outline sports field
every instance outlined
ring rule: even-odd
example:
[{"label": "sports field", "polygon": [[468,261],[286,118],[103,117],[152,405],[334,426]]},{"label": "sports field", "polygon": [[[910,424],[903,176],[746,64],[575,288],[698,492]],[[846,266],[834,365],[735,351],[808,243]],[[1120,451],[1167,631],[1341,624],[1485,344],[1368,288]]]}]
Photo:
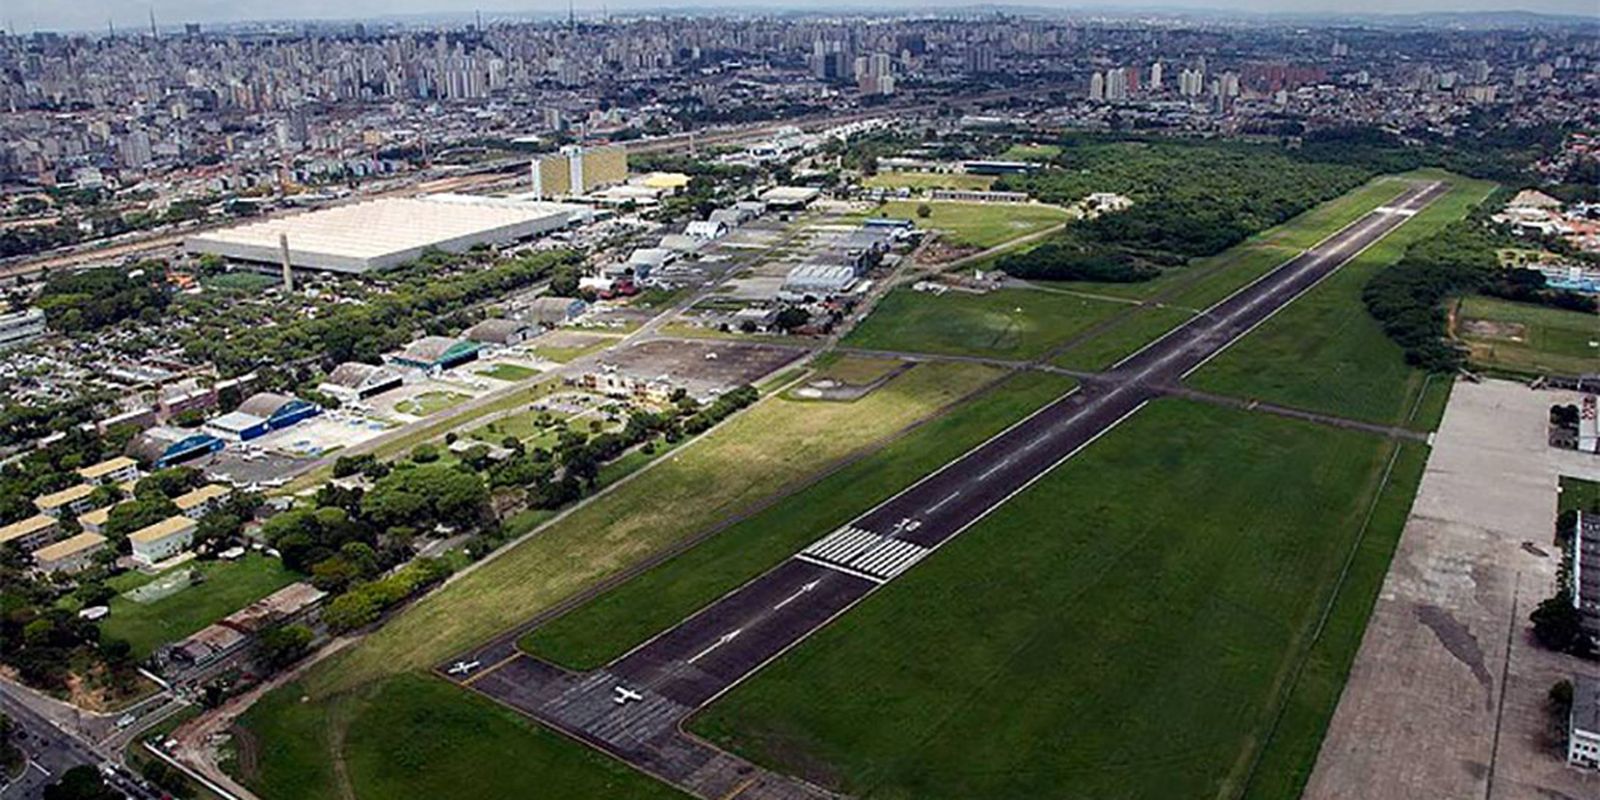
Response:
[{"label": "sports field", "polygon": [[1280,688],[1289,683],[1372,503],[1392,445],[1375,437],[1245,412],[1160,400],[727,696],[694,723],[695,731],[754,759],[867,797],[1209,797],[1236,793],[1274,716]]},{"label": "sports field", "polygon": [[[1068,213],[1059,207],[1046,205],[990,204],[949,202],[892,201],[866,215],[913,220],[921,228],[941,229],[947,242],[986,249],[1067,221]],[[931,213],[926,217],[918,216],[917,208],[927,204]]]},{"label": "sports field", "polygon": [[[139,587],[113,598],[109,605],[112,613],[100,624],[104,637],[126,639],[132,644],[134,657],[142,659],[162,644],[183,638],[284,586],[299,580],[300,576],[285,568],[279,560],[250,552],[238,561],[194,561],[174,569],[151,581],[141,581]],[[176,579],[183,585],[182,576],[193,569],[203,577],[201,582],[170,592],[151,592],[150,588]],[[148,602],[139,602],[132,598],[159,595]]]},{"label": "sports field", "polygon": [[837,527],[1071,388],[1070,379],[1043,373],[1021,373],[978,398],[753,517],[736,524],[702,544],[543,627],[523,641],[524,649],[577,670],[599,666],[795,553],[822,534]]},{"label": "sports field", "polygon": [[845,338],[845,345],[868,349],[1021,359],[1032,359],[1110,315],[1127,310],[1127,305],[1054,292],[1023,289],[1006,289],[979,295],[953,291],[940,295],[899,288],[885,297],[871,315]]},{"label": "sports field", "polygon": [[1494,188],[1494,184],[1435,173],[1421,173],[1428,177],[1449,177],[1454,188],[1401,226],[1193,375],[1188,382],[1201,389],[1381,423],[1404,422],[1423,382],[1424,375],[1405,364],[1399,347],[1388,338],[1366,310],[1360,295],[1370,276],[1401,258],[1406,247],[1464,216]]},{"label": "sports field", "polygon": [[1471,360],[1474,365],[1524,372],[1576,375],[1591,373],[1600,368],[1600,320],[1594,315],[1479,296],[1469,296],[1460,301],[1455,333],[1471,348]]},{"label": "sports field", "polygon": [[988,190],[995,179],[991,176],[945,173],[911,172],[882,172],[864,179],[863,185],[870,188],[906,188],[918,191],[929,189]]}]

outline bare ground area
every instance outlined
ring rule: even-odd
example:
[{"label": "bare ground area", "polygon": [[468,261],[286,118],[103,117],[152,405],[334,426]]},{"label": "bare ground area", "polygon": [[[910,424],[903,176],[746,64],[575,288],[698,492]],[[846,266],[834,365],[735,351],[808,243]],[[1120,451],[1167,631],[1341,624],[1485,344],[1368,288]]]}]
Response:
[{"label": "bare ground area", "polygon": [[1553,590],[1559,555],[1552,543],[1559,475],[1600,478],[1600,458],[1548,447],[1544,428],[1550,404],[1573,400],[1569,393],[1531,390],[1517,383],[1492,381],[1480,384],[1459,383],[1452,394],[1409,519],[1304,795],[1307,800],[1358,798],[1377,800],[1456,798],[1563,800],[1600,797],[1600,775],[1567,768],[1555,748],[1546,698],[1550,685],[1579,671],[1600,675],[1600,666],[1543,650],[1533,643],[1528,613]]}]

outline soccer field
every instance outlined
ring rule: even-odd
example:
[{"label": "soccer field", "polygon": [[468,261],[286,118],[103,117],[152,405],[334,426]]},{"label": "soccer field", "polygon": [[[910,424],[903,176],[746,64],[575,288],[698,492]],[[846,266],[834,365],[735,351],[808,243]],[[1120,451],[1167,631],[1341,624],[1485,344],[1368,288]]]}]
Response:
[{"label": "soccer field", "polygon": [[1392,444],[1371,436],[1166,399],[1152,405],[757,676],[735,689],[694,722],[693,730],[758,761],[867,797],[948,798],[999,797],[1169,798],[1227,795],[1241,789],[1244,774],[1274,717],[1280,690],[1294,671],[1376,494]]}]

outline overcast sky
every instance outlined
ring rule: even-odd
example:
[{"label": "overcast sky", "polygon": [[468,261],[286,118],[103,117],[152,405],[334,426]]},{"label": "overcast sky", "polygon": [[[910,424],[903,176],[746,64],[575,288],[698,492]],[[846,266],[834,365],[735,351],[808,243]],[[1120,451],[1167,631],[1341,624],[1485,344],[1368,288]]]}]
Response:
[{"label": "overcast sky", "polygon": [[[146,27],[152,6],[159,24],[172,26],[182,22],[224,22],[264,19],[354,19],[384,15],[448,12],[566,13],[567,0],[312,0],[269,0],[265,3],[234,0],[59,0],[0,0],[0,22],[8,23],[18,31],[104,29],[109,18],[120,30]],[[1386,0],[1095,0],[1062,4],[1013,0],[1016,4],[1082,9],[1113,6],[1123,8],[1176,8],[1262,11],[1415,13],[1433,11],[1488,11],[1519,10],[1600,17],[1600,0],[1410,0],[1404,4]],[[602,4],[612,12],[661,7],[717,7],[817,9],[818,5],[790,0],[576,0],[578,10],[600,11]],[[878,9],[973,5],[972,0],[880,0],[868,4],[859,0],[841,0],[824,4]]]}]

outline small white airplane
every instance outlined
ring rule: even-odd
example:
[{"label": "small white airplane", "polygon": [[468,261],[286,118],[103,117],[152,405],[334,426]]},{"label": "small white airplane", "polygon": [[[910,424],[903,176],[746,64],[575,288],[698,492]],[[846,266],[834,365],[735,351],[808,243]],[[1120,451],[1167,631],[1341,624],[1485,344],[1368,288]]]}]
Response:
[{"label": "small white airplane", "polygon": [[615,695],[614,702],[619,705],[624,705],[631,701],[638,701],[643,699],[643,694],[621,685],[615,687],[616,697]]},{"label": "small white airplane", "polygon": [[481,661],[475,660],[473,661],[459,661],[454,663],[448,670],[448,674],[455,675],[465,675],[480,666]]}]

